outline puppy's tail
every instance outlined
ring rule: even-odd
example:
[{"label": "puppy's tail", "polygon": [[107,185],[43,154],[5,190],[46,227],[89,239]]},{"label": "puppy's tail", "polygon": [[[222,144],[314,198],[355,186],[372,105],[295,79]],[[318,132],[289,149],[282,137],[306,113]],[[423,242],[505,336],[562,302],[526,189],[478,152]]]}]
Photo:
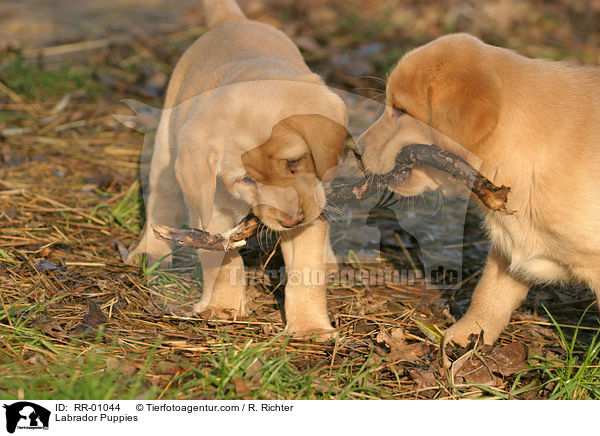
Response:
[{"label": "puppy's tail", "polygon": [[206,24],[210,29],[220,24],[232,22],[236,22],[246,20],[245,16],[237,4],[235,0],[202,0],[202,6],[205,17]]}]

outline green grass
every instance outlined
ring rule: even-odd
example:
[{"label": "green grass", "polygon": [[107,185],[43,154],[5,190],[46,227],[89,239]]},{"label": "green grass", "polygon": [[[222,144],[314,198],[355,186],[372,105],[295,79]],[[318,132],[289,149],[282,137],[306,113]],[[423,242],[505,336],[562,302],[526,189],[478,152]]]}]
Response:
[{"label": "green grass", "polygon": [[[23,295],[23,299],[6,306],[4,311],[10,318],[0,323],[0,399],[135,399],[144,398],[185,399],[196,398],[227,399],[251,398],[260,399],[331,399],[392,398],[388,383],[381,375],[380,357],[370,355],[340,359],[335,366],[330,366],[331,358],[320,354],[306,362],[311,353],[310,344],[290,344],[288,337],[282,334],[265,336],[253,325],[234,335],[218,327],[190,325],[196,337],[205,337],[203,341],[194,340],[193,344],[205,350],[191,354],[175,350],[159,335],[160,326],[145,333],[143,342],[129,339],[126,326],[123,331],[112,322],[106,335],[100,327],[96,339],[55,339],[41,332],[37,319],[49,306],[59,304],[67,296],[61,296],[37,305],[34,310],[27,311],[31,295]],[[152,266],[144,272],[160,281],[161,286],[175,285],[174,275],[167,273],[157,275]],[[164,370],[169,367],[176,367],[177,371]]]},{"label": "green grass", "polygon": [[[250,393],[253,398],[263,398],[275,396],[279,398],[289,398],[301,392],[307,381],[291,364],[294,354],[286,351],[284,341],[283,352],[274,353],[272,349],[278,349],[277,344],[282,338],[274,338],[268,342],[256,343],[252,340],[241,342],[231,340],[225,335],[222,342],[224,344],[213,353],[205,356],[205,360],[201,366],[193,367],[177,378],[175,388],[168,395],[174,397],[184,394],[188,391],[213,392],[216,399],[234,399]],[[250,392],[244,394],[236,391],[236,383],[245,385]]]},{"label": "green grass", "polygon": [[[509,388],[505,390],[478,385],[477,387],[488,394],[487,398],[513,399],[525,394],[535,393],[536,397],[555,400],[577,400],[600,399],[600,344],[598,340],[600,333],[599,328],[588,343],[580,343],[577,338],[581,335],[580,326],[585,315],[585,311],[574,330],[570,339],[558,322],[545,307],[547,314],[554,326],[559,338],[559,345],[562,350],[562,354],[550,357],[535,355],[530,356],[528,360],[529,365],[516,376]],[[526,382],[522,381],[526,378]]]},{"label": "green grass", "polygon": [[[108,370],[106,362],[120,355],[122,350],[117,347],[102,345],[103,328],[99,328],[97,337],[92,344],[74,340],[70,343],[63,341],[56,341],[34,328],[36,318],[49,305],[59,303],[63,297],[58,297],[38,305],[32,310],[24,311],[22,302],[6,308],[5,314],[10,317],[10,321],[0,325],[0,338],[3,346],[0,346],[0,399],[28,398],[33,399],[115,399],[152,398],[155,393],[152,387],[143,385],[143,378],[153,360],[153,349],[149,350],[148,354],[136,375],[128,375],[122,372]],[[16,360],[15,353],[21,358]]]},{"label": "green grass", "polygon": [[139,182],[134,182],[123,192],[119,194],[113,194],[105,192],[99,189],[96,190],[98,194],[110,196],[120,195],[122,197],[114,204],[101,203],[94,207],[91,214],[105,221],[107,226],[114,226],[123,228],[135,234],[139,234],[142,228],[142,215],[144,207],[144,203],[139,184]]},{"label": "green grass", "polygon": [[[18,311],[24,306],[17,304],[5,308],[11,319],[0,324],[0,399],[134,399],[145,398],[186,399],[202,397],[214,399],[333,399],[390,398],[389,382],[380,381],[380,358],[372,355],[341,359],[341,365],[330,366],[330,357],[320,356],[299,367],[298,361],[306,358],[306,352],[311,346],[300,352],[297,344],[291,346],[287,335],[277,334],[266,340],[251,326],[236,336],[217,328],[203,329],[192,326],[194,334],[205,337],[205,342],[199,345],[207,350],[191,356],[170,350],[170,343],[164,343],[160,334],[146,335],[145,343],[127,341],[126,333],[111,329],[108,335],[100,328],[95,339],[54,339],[41,332],[35,319],[50,304],[59,303],[57,298],[28,312]],[[165,371],[169,366],[179,368],[174,372]]]},{"label": "green grass", "polygon": [[2,249],[0,249],[0,258],[11,261],[13,261],[15,260],[9,253]]},{"label": "green grass", "polygon": [[[256,342],[252,340],[239,341],[239,338],[233,340],[223,337],[223,346],[213,353],[207,356],[203,365],[189,370],[176,379],[178,386],[172,389],[168,396],[184,395],[188,391],[214,392],[214,399],[237,399],[243,396],[258,399],[345,399],[389,397],[389,392],[384,391],[371,369],[377,366],[378,357],[347,359],[333,372],[322,361],[314,367],[300,370],[294,363],[298,353],[288,347],[288,338],[280,334],[265,342]],[[240,393],[236,387],[240,385],[246,386],[247,392]]]},{"label": "green grass", "polygon": [[0,366],[0,399],[94,399],[98,400],[119,399],[155,398],[157,389],[143,379],[154,359],[152,352],[141,364],[141,369],[134,373],[121,371],[118,365],[109,366],[109,362],[120,354],[120,349],[113,347],[100,345],[101,330],[95,343],[83,345],[75,342],[69,346],[56,344],[34,329],[22,327],[14,327],[9,334],[2,334],[5,340],[9,339],[13,350],[21,350],[26,358],[24,362],[2,356]]},{"label": "green grass", "polygon": [[589,345],[584,346],[577,341],[582,317],[577,325],[570,340],[566,336],[563,330],[553,316],[547,311],[549,317],[554,325],[560,339],[560,345],[564,352],[562,356],[555,358],[550,358],[539,356],[533,356],[531,370],[539,371],[543,382],[542,386],[548,389],[550,399],[600,399],[600,344],[598,340],[600,329],[594,334]]},{"label": "green grass", "polygon": [[101,93],[106,89],[95,79],[92,68],[88,68],[84,65],[68,64],[64,63],[56,67],[49,67],[41,65],[35,60],[29,60],[17,55],[0,67],[0,80],[11,90],[21,96],[36,98],[61,97],[67,93],[81,89],[85,89],[89,95],[93,97]]},{"label": "green grass", "polygon": [[169,300],[181,303],[185,302],[189,303],[192,298],[199,297],[200,291],[198,287],[201,283],[202,276],[201,267],[196,259],[194,269],[191,274],[186,274],[187,271],[182,271],[178,268],[170,268],[160,267],[163,260],[171,258],[172,254],[170,253],[157,260],[152,264],[148,264],[146,255],[142,254],[138,259],[138,264],[141,274],[145,281],[146,285],[159,290],[164,299],[163,304],[166,306]]},{"label": "green grass", "polygon": [[[161,332],[165,327],[162,323],[144,333],[144,341],[128,338],[128,327],[114,327],[114,319],[106,335],[100,328],[95,339],[54,339],[42,333],[34,320],[50,306],[61,302],[62,296],[38,305],[34,310],[22,311],[30,297],[24,294],[23,299],[5,307],[11,321],[0,325],[0,399],[136,399],[141,398],[186,399],[200,398],[215,399],[390,399],[410,396],[410,387],[384,358],[367,353],[354,357],[342,356],[332,365],[331,355],[321,353],[311,354],[311,344],[290,343],[290,339],[282,334],[264,336],[257,326],[250,324],[247,328],[231,332],[217,322],[208,326],[195,323],[180,326],[175,329],[195,337],[187,342],[198,351],[173,348],[173,343],[164,339]],[[600,399],[600,331],[582,343],[579,323],[570,337],[550,313],[548,313],[559,338],[555,354],[530,357],[528,366],[504,387],[471,386],[467,391],[456,390],[454,396],[472,396],[474,388],[485,394],[479,398],[499,398]]]},{"label": "green grass", "polygon": [[213,399],[238,399],[243,397],[258,399],[345,399],[389,397],[372,371],[378,358],[347,359],[337,370],[331,372],[327,364],[300,370],[293,364],[298,354],[289,347],[287,339],[280,334],[265,343],[257,339],[229,338],[225,332],[210,352],[192,359],[170,355],[168,364],[184,369],[173,375],[168,375],[160,382],[154,381],[159,378],[154,372],[165,368],[165,361],[161,361],[154,346],[150,345],[141,353],[129,353],[122,347],[103,343],[101,330],[94,342],[74,342],[68,345],[56,345],[34,329],[22,327],[2,328],[4,340],[9,340],[13,349],[23,351],[26,363],[2,356],[0,367],[0,399],[128,399],[151,398],[176,399],[206,397]]}]

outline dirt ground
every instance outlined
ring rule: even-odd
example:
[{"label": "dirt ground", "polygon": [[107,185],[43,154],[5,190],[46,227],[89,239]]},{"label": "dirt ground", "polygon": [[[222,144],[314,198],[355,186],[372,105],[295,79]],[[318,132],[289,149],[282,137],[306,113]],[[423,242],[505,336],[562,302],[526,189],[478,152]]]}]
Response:
[{"label": "dirt ground", "polygon": [[[168,394],[170,389],[192,375],[178,359],[213,368],[205,356],[219,354],[226,336],[240,351],[248,340],[267,345],[282,328],[282,291],[277,282],[261,281],[250,290],[250,317],[234,321],[204,320],[187,314],[184,305],[198,299],[198,269],[154,273],[123,264],[121,252],[135,241],[144,219],[138,167],[145,133],[121,124],[113,114],[133,115],[120,100],[129,98],[160,109],[169,74],[182,51],[204,31],[199,3],[194,0],[107,0],[103,2],[55,0],[4,0],[0,5],[0,271],[0,361],[26,365],[54,361],[63,353],[77,354],[79,349],[89,349],[100,325],[105,326],[105,343],[116,344],[133,373],[143,371],[143,357],[153,343],[158,362],[144,372],[145,382],[175,398],[280,398],[294,395],[261,388],[251,372],[241,376],[242,382],[228,381],[222,392],[210,384]],[[330,343],[286,341],[284,346],[294,354],[288,365],[313,374],[316,393],[306,398],[363,398],[452,398],[488,395],[517,398],[550,398],[557,386],[542,369],[530,369],[547,359],[562,359],[568,353],[544,307],[570,338],[585,309],[592,305],[582,320],[579,338],[584,349],[598,328],[599,315],[590,291],[578,287],[534,289],[494,348],[475,345],[468,350],[447,349],[452,359],[467,355],[450,375],[440,368],[440,332],[465,312],[488,249],[473,203],[458,231],[463,232],[461,281],[450,289],[430,289],[418,281],[413,285],[361,285],[331,284],[328,295],[329,311],[340,336]],[[600,1],[539,0],[445,1],[400,1],[248,0],[239,2],[250,17],[277,26],[294,39],[311,67],[334,87],[369,98],[381,99],[386,72],[405,51],[448,32],[465,31],[526,55],[593,65],[600,64]],[[343,244],[353,237],[352,227],[334,234],[341,264],[356,270],[389,266],[401,270],[413,269],[419,247],[400,229],[382,225],[382,241],[369,241],[371,250],[353,250]],[[245,261],[256,268],[277,268],[282,264],[274,236],[244,250]],[[438,222],[426,228],[433,239],[443,238],[449,228]],[[36,336],[36,346],[17,344],[19,328]],[[0,386],[1,394],[11,398],[22,395],[9,384]],[[407,214],[420,206],[407,201],[400,206]],[[114,361],[106,360],[101,370],[115,370]],[[357,374],[371,377],[360,386]],[[505,362],[490,369],[490,362]],[[585,390],[583,398],[594,397]]]}]

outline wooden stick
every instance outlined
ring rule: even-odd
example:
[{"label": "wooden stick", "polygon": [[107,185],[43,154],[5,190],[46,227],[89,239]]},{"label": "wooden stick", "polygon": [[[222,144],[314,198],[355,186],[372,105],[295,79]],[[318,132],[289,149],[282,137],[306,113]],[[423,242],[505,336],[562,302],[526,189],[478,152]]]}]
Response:
[{"label": "wooden stick", "polygon": [[255,234],[260,220],[252,214],[249,214],[234,228],[222,234],[212,234],[202,230],[196,229],[176,229],[166,226],[152,224],[152,228],[155,234],[158,238],[170,241],[180,246],[213,251],[229,251],[241,248],[246,245],[246,240]]},{"label": "wooden stick", "polygon": [[[426,164],[448,173],[450,178],[464,184],[490,210],[498,212],[506,212],[506,202],[510,188],[505,186],[498,187],[482,175],[463,159],[451,153],[432,145],[418,144],[413,144],[403,148],[396,159],[396,165],[392,171],[383,175],[367,175],[365,179],[359,179],[348,183],[331,186],[328,195],[328,201],[334,204],[344,203],[363,199],[374,195],[380,188],[403,181],[408,177],[410,169],[418,165]],[[259,219],[250,213],[240,224],[222,235],[217,235],[196,229],[176,229],[166,226],[152,225],[155,235],[159,238],[173,242],[180,246],[217,251],[230,251],[244,246],[247,239],[253,235],[258,227]],[[358,153],[354,152],[357,159],[362,167],[361,157]]]},{"label": "wooden stick", "polygon": [[496,212],[507,212],[506,208],[507,196],[511,188],[503,185],[498,187],[482,175],[463,159],[449,152],[432,145],[418,144],[413,144],[403,148],[396,160],[396,165],[393,171],[382,176],[383,180],[379,182],[387,185],[405,170],[420,164],[430,165],[449,174],[451,178],[462,183],[489,209]]}]

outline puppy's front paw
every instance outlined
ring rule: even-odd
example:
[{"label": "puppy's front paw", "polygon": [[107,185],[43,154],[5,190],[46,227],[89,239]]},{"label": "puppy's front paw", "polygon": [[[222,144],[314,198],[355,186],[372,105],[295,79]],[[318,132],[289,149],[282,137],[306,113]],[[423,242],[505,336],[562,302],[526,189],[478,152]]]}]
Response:
[{"label": "puppy's front paw", "polygon": [[335,338],[337,334],[337,331],[329,325],[314,327],[300,326],[296,326],[288,324],[285,328],[284,332],[289,335],[296,339],[303,340],[307,340],[314,339],[317,341],[326,341]]},{"label": "puppy's front paw", "polygon": [[194,306],[193,311],[201,317],[207,319],[235,320],[241,317],[246,317],[245,305],[237,303],[237,307],[228,305],[221,305],[207,304],[200,302]]},{"label": "puppy's front paw", "polygon": [[198,313],[199,316],[206,319],[227,320],[234,320],[238,319],[241,315],[236,310],[232,309],[225,309],[219,308],[209,307]]},{"label": "puppy's front paw", "polygon": [[470,316],[467,314],[445,331],[443,343],[445,345],[452,342],[462,347],[466,347],[469,343],[469,339],[471,335],[479,335],[483,330],[484,340],[485,345],[492,345],[499,337],[504,327],[496,325],[493,322],[485,321]]},{"label": "puppy's front paw", "polygon": [[465,318],[464,317],[445,331],[443,343],[445,345],[452,342],[462,347],[466,347],[469,342],[469,337],[473,334],[478,335],[482,330],[480,326],[473,320]]}]

